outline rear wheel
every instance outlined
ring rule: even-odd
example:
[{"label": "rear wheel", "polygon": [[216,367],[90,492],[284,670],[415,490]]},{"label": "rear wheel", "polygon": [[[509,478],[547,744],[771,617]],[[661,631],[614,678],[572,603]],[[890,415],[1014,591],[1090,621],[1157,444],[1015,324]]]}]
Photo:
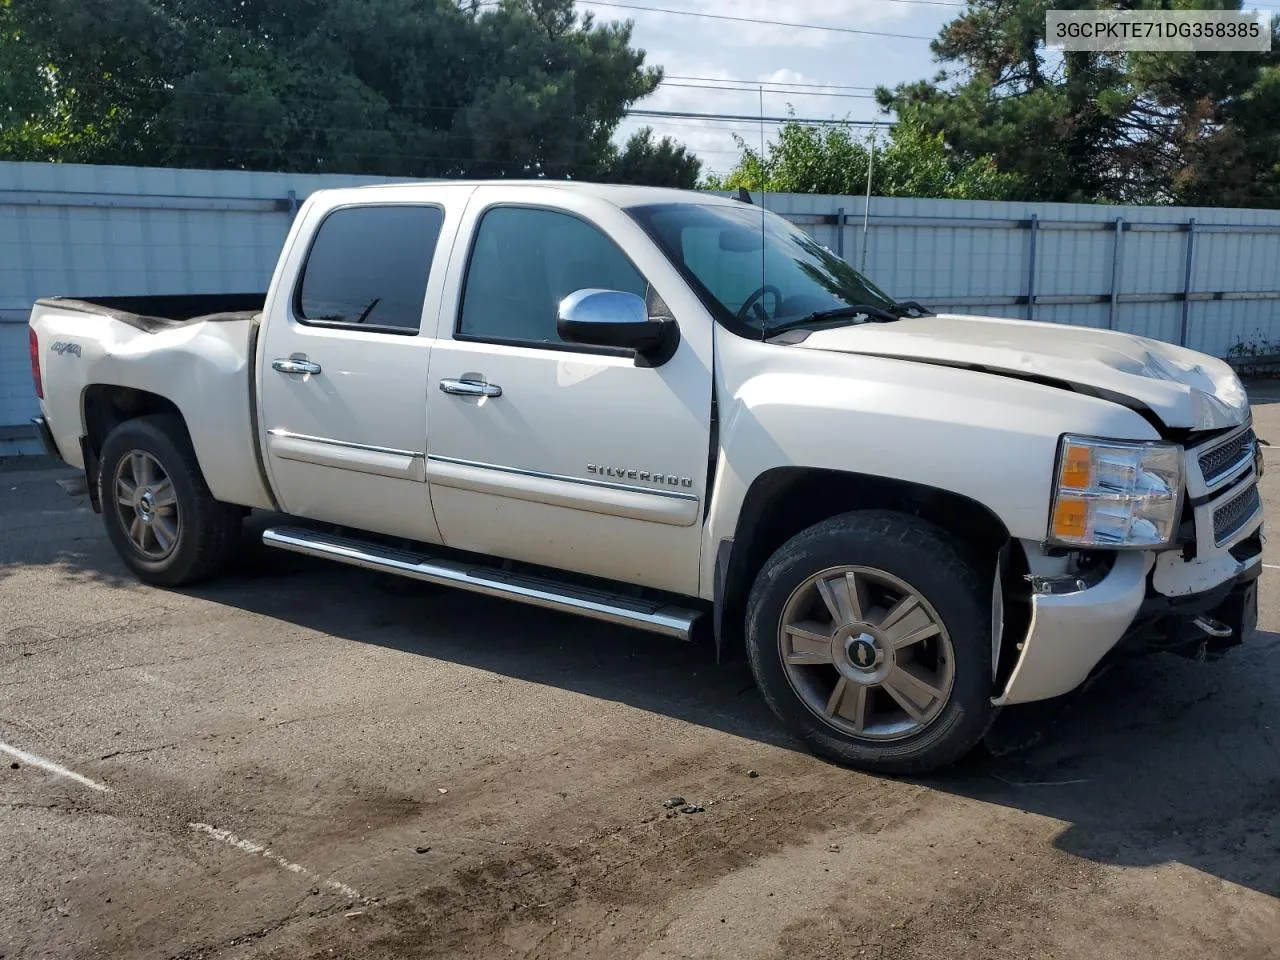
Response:
[{"label": "rear wheel", "polygon": [[748,606],[747,643],[752,670],[766,699],[779,718],[817,753],[841,763],[881,772],[922,773],[956,761],[978,743],[995,713],[990,702],[991,607],[982,578],[947,533],[914,517],[884,512],[849,513],[815,525],[782,546],[766,564],[753,587]]},{"label": "rear wheel", "polygon": [[215,501],[205,483],[183,422],[174,415],[153,415],[121,423],[107,437],[100,456],[99,495],[106,531],[122,560],[140,580],[158,585],[176,586],[208,576],[223,567],[237,545],[242,517],[240,508]]}]

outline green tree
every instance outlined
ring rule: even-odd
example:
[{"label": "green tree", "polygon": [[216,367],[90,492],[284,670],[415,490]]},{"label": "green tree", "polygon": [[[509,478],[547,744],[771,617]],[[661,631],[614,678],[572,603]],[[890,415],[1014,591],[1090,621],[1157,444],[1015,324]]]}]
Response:
[{"label": "green tree", "polygon": [[102,130],[110,125],[111,116],[105,116],[95,125],[77,125],[72,118],[74,104],[67,91],[58,89],[55,73],[36,43],[32,41],[27,24],[13,0],[0,0],[0,156],[22,159],[80,159],[101,137]]},{"label": "green tree", "polygon": [[612,182],[692,189],[697,186],[702,165],[700,160],[675,140],[667,135],[655,141],[652,128],[646,127],[632,134],[621,151],[609,163],[602,179]]},{"label": "green tree", "polygon": [[[471,0],[65,0],[0,0],[0,60],[10,83],[30,92],[0,117],[0,158],[423,176],[603,177],[621,157],[611,138],[628,107],[657,88],[662,72],[644,65],[645,53],[631,46],[631,24],[601,24],[574,9],[573,0],[509,0],[483,5]],[[663,180],[684,175],[686,158],[669,149],[672,171],[653,158],[646,168]]]},{"label": "green tree", "polygon": [[872,194],[879,196],[928,197],[959,199],[1006,199],[1017,191],[1016,177],[1000,173],[988,157],[964,157],[948,147],[940,134],[929,133],[909,117],[898,121],[873,147],[874,132],[861,136],[842,126],[811,126],[792,120],[782,125],[776,138],[767,144],[764,156],[736,136],[741,156],[735,168],[724,177],[709,176],[704,184],[709,189],[732,190],[741,187],[754,191],[763,188],[771,192],[859,195],[866,191],[868,166],[871,162]]},{"label": "green tree", "polygon": [[[1271,53],[1061,53],[1045,48],[1045,10],[1065,6],[1056,0],[969,0],[967,11],[943,28],[931,49],[943,67],[934,78],[876,92],[883,108],[912,115],[926,132],[942,135],[948,148],[965,155],[992,157],[999,171],[1015,176],[1020,198],[1056,201],[1276,205],[1280,200],[1280,75],[1280,42]],[[1239,9],[1239,0],[1077,0],[1066,8]]]}]

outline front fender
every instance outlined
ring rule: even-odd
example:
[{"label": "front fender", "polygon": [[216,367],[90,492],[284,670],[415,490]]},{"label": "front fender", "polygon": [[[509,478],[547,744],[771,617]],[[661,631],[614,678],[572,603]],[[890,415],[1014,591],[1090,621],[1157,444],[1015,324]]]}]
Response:
[{"label": "front fender", "polygon": [[[714,564],[718,542],[734,536],[748,491],[757,478],[779,467],[823,469],[901,480],[954,493],[978,503],[995,515],[1013,537],[1039,541],[1045,534],[1059,437],[1069,432],[1129,439],[1159,439],[1155,428],[1136,412],[1114,403],[1051,386],[980,372],[873,357],[802,350],[735,339],[738,344],[725,350],[720,405],[720,456],[709,510],[702,575],[705,596],[714,583]],[[733,353],[742,355],[736,378]]]}]

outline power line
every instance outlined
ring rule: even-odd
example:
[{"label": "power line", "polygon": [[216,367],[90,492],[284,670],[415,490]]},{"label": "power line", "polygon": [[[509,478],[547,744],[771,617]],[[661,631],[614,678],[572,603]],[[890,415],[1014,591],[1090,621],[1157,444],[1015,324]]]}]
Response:
[{"label": "power line", "polygon": [[[960,8],[967,8],[970,4],[956,0],[877,0],[877,2],[896,3],[915,5]],[[646,10],[646,7],[624,3],[602,2],[594,2],[594,0],[577,0],[578,4]],[[705,14],[689,12],[700,16]]]},{"label": "power line", "polygon": [[[655,110],[634,108],[624,111],[624,116],[703,120],[711,122],[745,121],[755,123],[763,122],[785,123],[790,121],[828,125],[871,125],[885,122],[872,120],[848,120],[780,117]],[[462,111],[465,107],[416,105],[403,102],[386,102],[388,107],[413,113],[444,113],[452,116]],[[527,137],[490,137],[463,130],[435,129],[434,132],[445,138],[463,140],[475,138],[497,141],[524,141]],[[219,118],[211,121],[194,121],[187,129],[204,125],[219,127],[258,128],[267,124]],[[362,134],[373,132],[375,128],[320,125],[317,129],[333,133],[355,133]],[[315,97],[275,97],[276,101],[282,103],[329,103],[326,99]],[[203,91],[199,96],[232,99],[238,99],[241,94],[218,91]],[[86,82],[78,85],[114,89],[131,86],[127,84],[106,84],[99,82]],[[579,114],[550,114],[542,120],[577,119]],[[169,93],[165,91],[132,85],[132,89],[152,93]],[[549,138],[536,138],[548,142],[580,142],[567,139],[559,141]],[[182,124],[182,118],[177,118],[177,123]]]},{"label": "power line", "polygon": [[[669,82],[665,76],[660,87],[715,90],[756,93],[762,85],[766,94],[789,96],[824,96],[841,99],[875,99],[871,93],[857,94],[839,92],[824,93],[819,90],[794,90],[770,89],[770,86],[783,86],[781,82],[738,80],[721,80],[717,78],[692,78],[688,79],[715,81],[711,83],[682,82],[685,78],[669,78],[677,82]],[[433,114],[454,117],[465,112],[469,105],[434,105],[385,100],[383,104],[389,109],[418,115]],[[74,86],[147,95],[169,95],[171,91],[140,84],[81,81]],[[273,96],[272,101],[282,104],[330,104],[331,100],[320,97],[293,96]],[[201,91],[199,97],[226,100],[237,100],[243,98],[241,93],[222,91]],[[259,127],[261,123],[220,120],[213,121],[218,124],[246,127]],[[579,119],[580,113],[573,112],[562,115],[549,115],[543,119]],[[331,130],[349,132],[366,132],[366,128],[326,127]],[[873,90],[876,88],[832,85],[841,90]],[[819,88],[827,85],[811,84],[796,84],[796,86]],[[441,129],[440,133],[450,135],[459,132]]]},{"label": "power line", "polygon": [[[781,86],[821,89],[875,91],[876,87],[836,84],[763,80],[759,81],[747,79],[688,76],[669,74],[664,74],[664,80],[669,79],[673,80],[725,83],[748,85]],[[756,86],[750,86],[754,92]]]},{"label": "power line", "polygon": [[[316,154],[324,160],[351,159],[359,162],[365,160],[391,160],[399,162],[419,161],[428,164],[444,163],[473,168],[495,168],[517,172],[533,173],[547,167],[555,167],[565,165],[554,158],[535,157],[526,160],[510,159],[485,159],[472,156],[388,153],[384,151],[367,151],[316,149]],[[298,149],[286,150],[273,147],[235,146],[167,141],[153,141],[152,145],[175,150],[184,150],[196,153],[228,155],[238,157],[244,155],[282,159],[298,156]],[[369,169],[354,170],[340,162],[328,169],[292,170],[299,173],[311,174],[340,173],[363,176],[399,176],[415,178],[423,175],[409,174],[390,174]],[[713,149],[704,151],[688,148],[692,154],[711,153],[726,155],[739,155],[739,150]],[[431,174],[445,178],[456,177],[457,173]]]},{"label": "power line", "polygon": [[627,116],[693,119],[716,122],[793,123],[820,125],[876,126],[890,127],[894,125],[891,121],[865,120],[741,115],[737,114],[715,114],[692,112],[633,109],[626,112]]},{"label": "power line", "polygon": [[880,31],[864,30],[855,28],[772,20],[731,15],[620,3],[613,0],[577,0],[582,5],[641,11],[724,21],[747,23],[769,26],[813,30],[846,34],[931,41],[936,37]]},{"label": "power line", "polygon": [[719,91],[756,93],[761,90],[764,94],[790,96],[812,96],[857,99],[875,99],[874,94],[866,93],[825,93],[820,91],[804,90],[773,90],[747,86],[722,86],[707,84],[674,82],[670,84],[664,80],[662,87],[669,88],[719,90]]}]

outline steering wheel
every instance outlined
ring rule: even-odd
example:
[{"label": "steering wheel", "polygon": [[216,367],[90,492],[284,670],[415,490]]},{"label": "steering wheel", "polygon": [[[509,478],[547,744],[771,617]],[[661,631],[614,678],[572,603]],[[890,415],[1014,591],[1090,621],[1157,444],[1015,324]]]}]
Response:
[{"label": "steering wheel", "polygon": [[772,315],[776,316],[781,307],[783,299],[782,293],[776,286],[765,284],[757,289],[746,299],[736,315],[737,321],[746,321],[749,313],[754,312],[755,318],[762,323],[770,319],[771,315],[765,310],[762,302],[765,295],[772,295],[775,301]]}]

